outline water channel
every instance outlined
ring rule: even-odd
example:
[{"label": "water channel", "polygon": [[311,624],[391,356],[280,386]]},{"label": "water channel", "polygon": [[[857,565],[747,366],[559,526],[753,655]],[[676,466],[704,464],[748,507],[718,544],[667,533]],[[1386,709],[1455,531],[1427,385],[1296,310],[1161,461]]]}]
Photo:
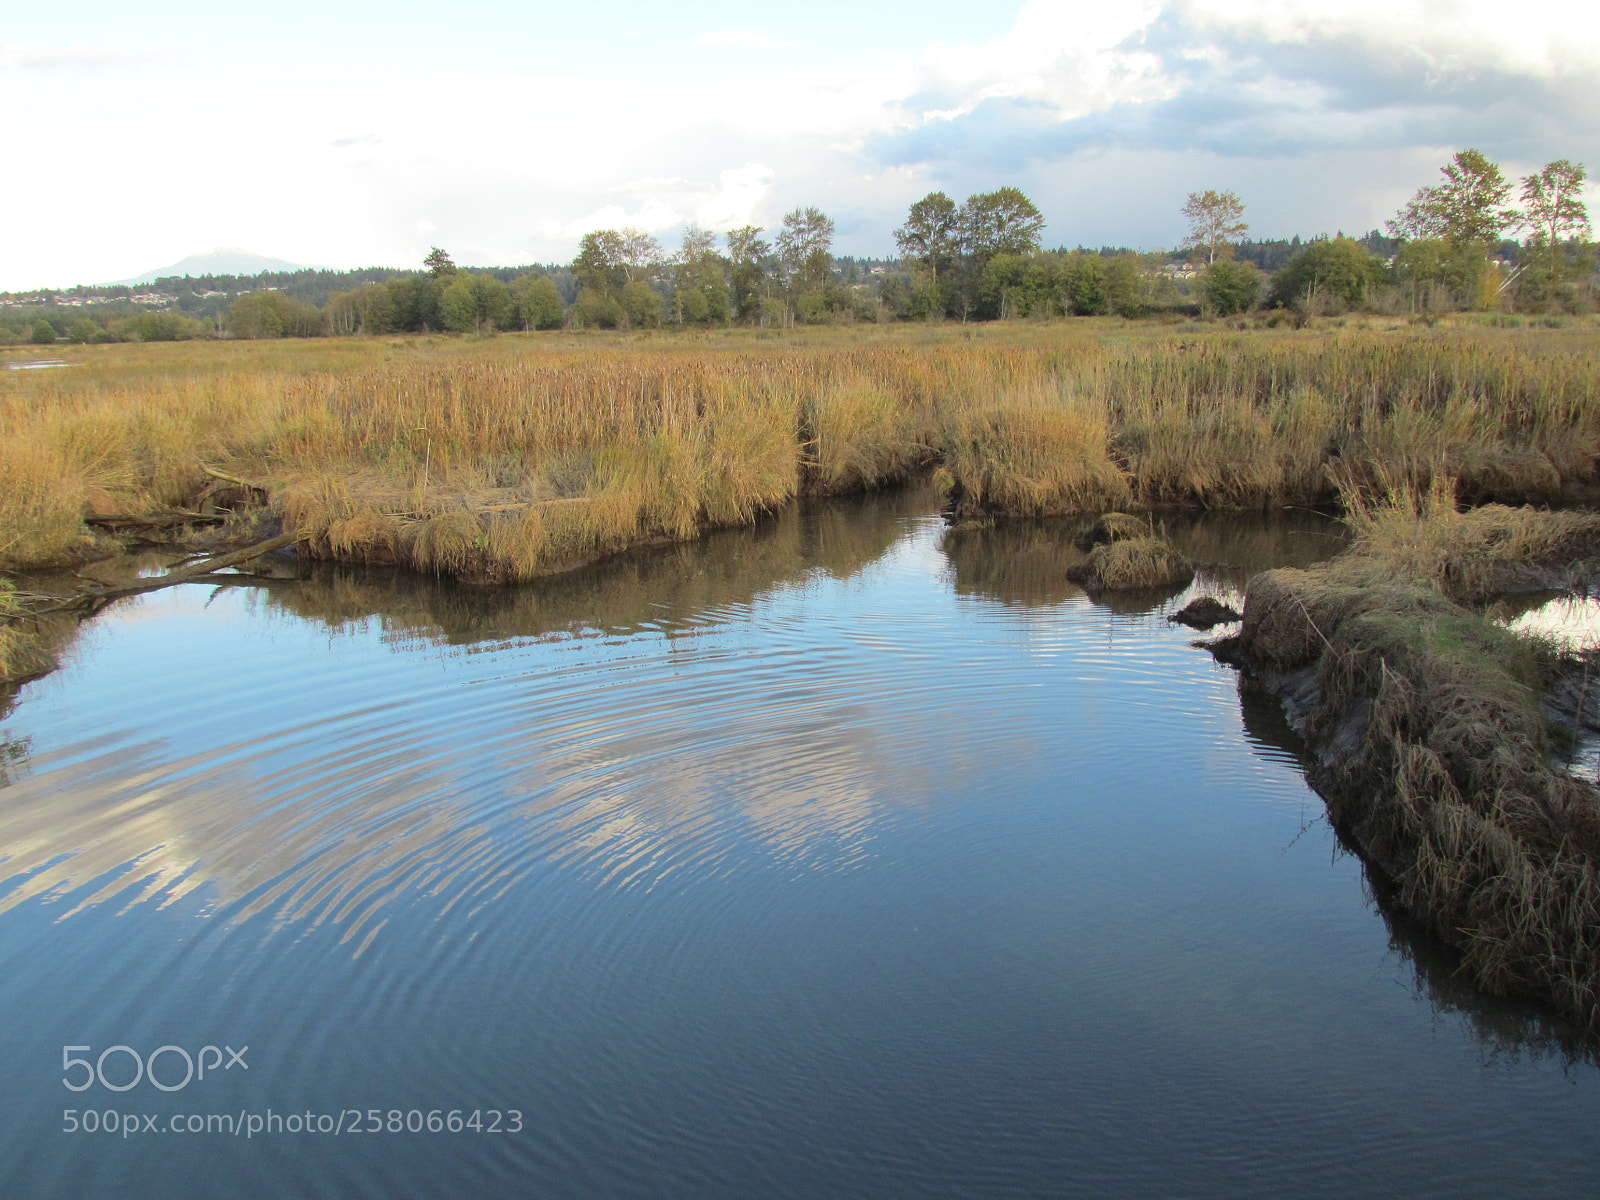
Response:
[{"label": "water channel", "polygon": [[14,695],[0,724],[0,1189],[5,1197],[1340,1197],[1538,1197],[1586,1195],[1600,1167],[1600,1078],[1594,1044],[1538,1008],[1483,998],[1453,978],[1451,956],[1386,909],[1303,780],[1295,741],[1272,706],[1241,702],[1234,677],[1165,618],[1191,593],[1232,594],[1255,569],[1310,563],[1338,549],[1338,527],[1313,515],[1168,517],[1168,533],[1209,566],[1189,592],[1095,602],[1066,581],[1072,526],[1046,523],[946,532],[928,490],[813,506],[517,590],[481,590],[394,572],[323,567],[306,578],[233,587],[184,585],[119,603],[75,635],[62,669]]}]

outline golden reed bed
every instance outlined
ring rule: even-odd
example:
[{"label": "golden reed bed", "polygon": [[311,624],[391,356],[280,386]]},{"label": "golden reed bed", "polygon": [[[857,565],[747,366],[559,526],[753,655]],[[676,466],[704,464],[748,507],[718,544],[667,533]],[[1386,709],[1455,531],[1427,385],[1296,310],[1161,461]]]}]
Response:
[{"label": "golden reed bed", "polygon": [[307,535],[313,553],[495,581],[521,581],[638,544],[750,519],[797,496],[878,486],[938,462],[962,515],[1058,513],[1174,504],[1250,508],[1335,502],[1341,489],[1374,481],[1423,487],[1448,474],[1468,499],[1575,500],[1589,495],[1600,450],[1600,326],[1534,331],[1486,327],[1186,332],[1110,321],[669,336],[532,334],[480,339],[433,338],[70,347],[63,370],[0,372],[0,567],[12,570],[82,558],[106,544],[85,517],[163,512],[195,503],[216,469],[266,486],[270,516]]}]

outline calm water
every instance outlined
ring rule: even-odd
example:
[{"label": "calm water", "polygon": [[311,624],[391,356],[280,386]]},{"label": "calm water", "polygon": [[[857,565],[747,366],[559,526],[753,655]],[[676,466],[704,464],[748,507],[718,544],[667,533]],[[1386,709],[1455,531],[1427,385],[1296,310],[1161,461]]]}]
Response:
[{"label": "calm water", "polygon": [[[1542,1197],[1588,1195],[1600,1163],[1600,1086],[1591,1045],[1533,1009],[1487,1002],[1452,981],[1450,957],[1386,914],[1327,826],[1275,711],[1241,704],[1232,677],[1163,616],[1184,597],[1141,596],[1100,607],[1063,580],[1070,529],[1042,525],[944,535],[926,492],[819,509],[514,592],[478,591],[387,573],[340,570],[258,587],[179,587],[118,606],[82,631],[63,671],[27,686],[0,725],[0,1043],[0,1195],[7,1197]],[[1227,592],[1257,567],[1322,558],[1336,544],[1325,524],[1303,521],[1169,521]],[[207,1063],[208,1075],[170,1092],[135,1077],[134,1058],[170,1044]],[[150,1068],[167,1087],[183,1080],[183,1055],[165,1050]]]}]

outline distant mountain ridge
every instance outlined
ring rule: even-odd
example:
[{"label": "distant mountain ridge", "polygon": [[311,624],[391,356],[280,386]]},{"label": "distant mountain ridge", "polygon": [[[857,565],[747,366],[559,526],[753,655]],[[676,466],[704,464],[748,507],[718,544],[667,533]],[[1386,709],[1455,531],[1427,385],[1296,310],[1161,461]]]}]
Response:
[{"label": "distant mountain ridge", "polygon": [[251,276],[270,271],[289,272],[311,269],[308,265],[260,255],[237,247],[218,247],[209,251],[191,255],[172,265],[147,271],[135,277],[112,281],[105,286],[133,286],[154,283],[158,278],[213,275]]}]

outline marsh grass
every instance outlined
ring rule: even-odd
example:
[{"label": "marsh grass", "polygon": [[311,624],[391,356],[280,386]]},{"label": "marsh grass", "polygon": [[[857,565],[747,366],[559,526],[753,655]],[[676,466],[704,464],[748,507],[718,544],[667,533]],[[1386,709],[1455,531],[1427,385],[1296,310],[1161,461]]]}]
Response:
[{"label": "marsh grass", "polygon": [[1342,491],[1456,478],[1465,498],[1562,495],[1593,485],[1600,435],[1593,329],[1180,333],[1108,322],[799,332],[765,339],[748,330],[680,337],[556,336],[72,347],[70,372],[0,372],[0,567],[66,562],[87,553],[86,513],[147,512],[195,502],[207,482],[201,462],[268,486],[272,510],[309,536],[317,553],[491,579],[520,580],[628,546],[748,521],[803,492],[834,493],[888,485],[937,460],[961,516],[1066,514],[1176,504],[1250,508],[1335,502]]},{"label": "marsh grass", "polygon": [[809,476],[808,492],[830,494],[872,488],[904,478],[911,472],[931,461],[936,453],[938,429],[929,421],[927,405],[907,405],[880,385],[859,380],[830,387],[804,403],[802,433]]},{"label": "marsh grass", "polygon": [[1032,516],[1065,515],[1127,504],[1132,495],[1125,476],[1110,455],[1110,430],[1104,415],[1085,406],[1052,403],[1036,393],[1009,396],[997,404],[953,416],[944,439],[943,470],[950,483],[954,511],[960,516],[998,514]]},{"label": "marsh grass", "polygon": [[1319,678],[1334,709],[1370,702],[1362,763],[1350,772],[1341,814],[1376,859],[1397,878],[1402,902],[1464,951],[1463,968],[1490,992],[1540,992],[1594,1028],[1600,1023],[1600,810],[1595,789],[1550,765],[1550,741],[1538,698],[1549,667],[1548,652],[1465,610],[1442,608],[1420,620],[1377,590],[1331,629]]},{"label": "marsh grass", "polygon": [[0,580],[0,683],[10,680],[15,672],[20,649],[21,634],[16,625],[18,610],[14,585],[8,580]]},{"label": "marsh grass", "polygon": [[1425,489],[1402,483],[1390,486],[1380,498],[1350,487],[1345,493],[1347,518],[1355,540],[1341,562],[1340,575],[1348,581],[1405,579],[1434,588],[1449,599],[1479,605],[1497,596],[1560,585],[1568,568],[1592,562],[1600,553],[1600,514],[1589,511],[1554,511],[1491,504],[1464,510],[1458,507],[1455,480],[1436,475]]}]

